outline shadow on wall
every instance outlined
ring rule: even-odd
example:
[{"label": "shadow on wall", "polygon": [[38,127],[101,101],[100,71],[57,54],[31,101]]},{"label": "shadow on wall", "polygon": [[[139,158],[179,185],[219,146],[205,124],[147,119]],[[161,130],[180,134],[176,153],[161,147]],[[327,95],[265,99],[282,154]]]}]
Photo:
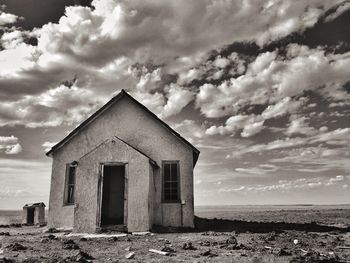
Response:
[{"label": "shadow on wall", "polygon": [[222,232],[230,232],[234,231],[237,233],[242,233],[246,232],[257,233],[281,232],[282,231],[289,230],[309,232],[329,232],[333,231],[345,233],[350,232],[350,227],[344,228],[333,226],[321,225],[314,222],[308,223],[297,223],[275,222],[263,222],[245,221],[237,220],[215,219],[210,219],[195,217],[195,229],[187,228],[178,228],[168,227],[154,226],[153,229],[154,232],[164,233],[171,232],[203,232],[207,231]]}]

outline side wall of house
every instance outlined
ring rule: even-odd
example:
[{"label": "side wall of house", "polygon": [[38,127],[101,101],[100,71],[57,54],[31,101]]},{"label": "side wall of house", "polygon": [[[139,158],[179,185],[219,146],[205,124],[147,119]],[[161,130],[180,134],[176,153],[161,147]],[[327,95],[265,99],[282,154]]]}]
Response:
[{"label": "side wall of house", "polygon": [[127,223],[128,231],[147,231],[150,226],[149,222],[150,212],[148,208],[149,182],[149,159],[125,144],[118,140],[113,142],[109,141],[101,145],[92,152],[78,160],[79,164],[77,169],[76,192],[76,201],[77,207],[74,214],[74,231],[79,232],[95,232],[98,219],[98,203],[99,197],[98,190],[102,177],[100,164],[105,163],[120,162],[125,164],[127,181],[127,200],[128,204],[127,217]]},{"label": "side wall of house", "polygon": [[73,153],[63,151],[59,151],[57,155],[56,152],[53,156],[52,169],[51,182],[49,203],[48,226],[56,228],[73,228],[74,217],[74,205],[64,205],[64,191],[65,183],[66,163],[69,163],[76,159]]},{"label": "side wall of house", "polygon": [[53,156],[52,179],[51,183],[49,224],[52,226],[73,226],[73,218],[74,206],[62,207],[65,175],[65,164],[77,160],[106,139],[110,139],[116,135],[137,148],[161,165],[162,160],[178,160],[180,165],[181,197],[184,204],[163,204],[161,201],[162,180],[161,169],[154,170],[154,185],[155,187],[153,209],[153,224],[164,225],[193,227],[194,210],[193,203],[193,154],[192,149],[171,133],[148,113],[129,99],[124,97],[107,110],[97,119],[84,128],[61,148],[56,151]]}]

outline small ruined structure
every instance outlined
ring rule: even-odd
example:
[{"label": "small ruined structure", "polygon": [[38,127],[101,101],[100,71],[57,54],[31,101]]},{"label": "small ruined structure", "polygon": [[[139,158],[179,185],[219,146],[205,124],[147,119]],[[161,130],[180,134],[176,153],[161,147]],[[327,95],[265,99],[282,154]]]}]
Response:
[{"label": "small ruined structure", "polygon": [[22,223],[24,224],[31,225],[38,224],[40,225],[45,224],[45,204],[42,202],[38,203],[25,204],[23,207]]},{"label": "small ruined structure", "polygon": [[49,227],[64,228],[72,228],[77,232],[94,232],[106,228],[122,228],[130,232],[149,231],[154,226],[194,227],[193,170],[199,156],[199,151],[191,144],[126,92],[122,91],[76,128],[66,137],[54,146],[47,154],[53,158],[48,222]]}]

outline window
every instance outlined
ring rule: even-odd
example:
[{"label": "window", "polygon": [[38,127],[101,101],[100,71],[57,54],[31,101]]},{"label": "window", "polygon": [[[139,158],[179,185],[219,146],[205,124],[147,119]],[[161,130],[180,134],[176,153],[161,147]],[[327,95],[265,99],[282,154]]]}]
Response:
[{"label": "window", "polygon": [[179,167],[179,162],[177,161],[163,161],[162,169],[163,179],[163,202],[172,203],[176,202],[180,202],[180,188]]},{"label": "window", "polygon": [[67,205],[74,204],[74,199],[75,181],[76,169],[76,165],[68,164],[67,163],[66,172],[65,189],[64,204]]}]

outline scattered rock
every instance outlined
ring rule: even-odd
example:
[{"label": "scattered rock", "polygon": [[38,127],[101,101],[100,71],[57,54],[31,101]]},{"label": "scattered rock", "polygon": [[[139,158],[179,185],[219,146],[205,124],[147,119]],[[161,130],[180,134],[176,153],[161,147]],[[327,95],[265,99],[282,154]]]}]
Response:
[{"label": "scattered rock", "polygon": [[290,252],[282,248],[273,248],[271,251],[272,254],[279,256],[290,256],[291,254]]},{"label": "scattered rock", "polygon": [[200,256],[211,257],[216,257],[219,256],[215,253],[214,253],[210,250],[206,250],[206,251],[201,253]]},{"label": "scattered rock", "polygon": [[118,241],[118,238],[115,236],[112,237],[108,239],[108,240],[112,242],[114,242]]},{"label": "scattered rock", "polygon": [[211,242],[207,240],[205,241],[199,241],[198,244],[202,246],[211,246]]},{"label": "scattered rock", "polygon": [[129,246],[125,248],[125,251],[131,251],[131,247]]},{"label": "scattered rock", "polygon": [[158,238],[158,241],[164,242],[166,244],[171,244],[171,243],[168,239],[162,238]]},{"label": "scattered rock", "polygon": [[172,247],[166,246],[164,246],[159,250],[164,252],[175,253],[176,252]]},{"label": "scattered rock", "polygon": [[134,258],[135,254],[134,252],[131,252],[125,255],[126,260],[127,259],[131,259]]},{"label": "scattered rock", "polygon": [[79,240],[79,241],[83,241],[84,242],[88,240],[87,238],[83,237],[82,236]]},{"label": "scattered rock", "polygon": [[58,239],[57,236],[51,234],[45,237],[49,239],[51,240],[54,240]]},{"label": "scattered rock", "polygon": [[237,240],[234,236],[230,236],[226,241],[226,244],[237,245],[238,244]]},{"label": "scattered rock", "polygon": [[35,258],[29,257],[31,258],[28,258],[22,261],[22,263],[40,263],[43,261],[38,259],[39,258]]},{"label": "scattered rock", "polygon": [[66,239],[63,243],[63,249],[79,249],[79,247],[73,240],[69,239],[67,241]]},{"label": "scattered rock", "polygon": [[0,256],[0,263],[10,263],[15,262],[13,259],[7,258],[3,256]]},{"label": "scattered rock", "polygon": [[203,236],[218,236],[221,234],[213,231],[209,231],[207,232],[202,233]]},{"label": "scattered rock", "polygon": [[51,240],[47,238],[43,238],[39,241],[42,243],[47,243]]},{"label": "scattered rock", "polygon": [[11,244],[6,247],[7,248],[13,251],[22,251],[27,249],[27,247],[19,243],[15,242],[16,243]]},{"label": "scattered rock", "polygon": [[149,252],[151,252],[162,255],[166,256],[169,255],[169,252],[167,252],[159,250],[153,249],[149,249]]},{"label": "scattered rock", "polygon": [[275,231],[274,231],[270,233],[266,236],[265,241],[271,242],[269,241],[275,241],[277,235]]},{"label": "scattered rock", "polygon": [[191,242],[187,242],[189,243],[184,243],[182,247],[184,250],[197,250],[192,244]]},{"label": "scattered rock", "polygon": [[8,232],[0,232],[0,236],[10,236],[10,233]]},{"label": "scattered rock", "polygon": [[67,263],[68,262],[73,262],[71,261],[80,262],[93,262],[91,261],[95,258],[93,257],[87,253],[82,251],[78,251],[76,254],[68,258],[66,258],[66,260],[68,259]]},{"label": "scattered rock", "polygon": [[59,231],[55,228],[49,228],[47,229],[46,229],[42,232],[45,233],[56,233]]}]

